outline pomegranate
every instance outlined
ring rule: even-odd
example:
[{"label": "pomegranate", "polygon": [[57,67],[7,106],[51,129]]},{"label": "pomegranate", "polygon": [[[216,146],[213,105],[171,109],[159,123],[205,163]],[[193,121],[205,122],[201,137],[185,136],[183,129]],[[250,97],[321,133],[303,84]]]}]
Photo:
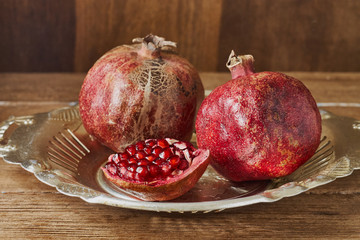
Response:
[{"label": "pomegranate", "polygon": [[196,150],[191,143],[190,143],[167,138],[163,139],[149,139],[145,141],[140,141],[135,144],[127,146],[124,151],[110,155],[107,162],[102,169],[106,178],[129,194],[146,201],[164,201],[173,199],[182,195],[188,191],[195,185],[206,169],[210,161],[209,151],[201,149]]},{"label": "pomegranate", "polygon": [[266,72],[254,73],[253,60],[251,55],[238,56],[232,51],[226,66],[231,70],[232,79],[223,85],[216,88],[203,102],[198,113],[196,123],[197,143],[200,148],[209,149],[213,159],[211,164],[220,174],[233,181],[244,181],[270,179],[287,175],[291,173],[310,158],[315,152],[320,142],[321,132],[321,117],[315,101],[310,92],[299,80],[281,73],[273,72]]},{"label": "pomegranate", "polygon": [[190,141],[193,131],[195,118],[197,109],[204,97],[204,89],[198,74],[194,67],[186,60],[176,55],[173,51],[176,46],[174,42],[166,41],[160,37],[151,34],[143,38],[134,39],[135,44],[119,46],[109,51],[99,59],[89,71],[84,80],[79,96],[79,110],[85,129],[101,143],[116,151],[120,151],[126,145],[135,143],[141,139],[168,137],[185,141]]}]

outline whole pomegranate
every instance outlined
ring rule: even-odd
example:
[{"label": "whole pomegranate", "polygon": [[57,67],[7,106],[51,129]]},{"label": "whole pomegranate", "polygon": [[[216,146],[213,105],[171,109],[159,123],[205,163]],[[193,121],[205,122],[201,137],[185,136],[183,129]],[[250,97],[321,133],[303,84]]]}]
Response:
[{"label": "whole pomegranate", "polygon": [[140,141],[135,144],[127,146],[124,151],[110,155],[107,162],[102,169],[106,178],[127,193],[140,199],[147,201],[164,201],[173,199],[182,195],[191,189],[197,182],[203,174],[207,167],[210,161],[210,155],[209,150],[195,149],[191,143],[190,143],[167,138],[163,139],[149,139],[144,141]]},{"label": "whole pomegranate", "polygon": [[168,137],[186,141],[190,140],[193,131],[195,118],[197,109],[204,97],[204,89],[198,74],[194,67],[186,60],[178,56],[172,51],[176,46],[175,42],[166,41],[160,37],[151,34],[143,38],[134,39],[135,44],[119,46],[109,51],[99,59],[89,71],[83,83],[79,97],[79,105],[80,113],[85,129],[99,141],[115,151],[123,149],[126,145],[134,143],[142,139]]},{"label": "whole pomegranate", "polygon": [[210,150],[213,159],[211,164],[220,174],[233,181],[243,181],[269,179],[290,174],[311,157],[315,152],[320,142],[321,132],[321,117],[315,101],[310,92],[299,80],[281,73],[269,72],[254,73],[253,63],[254,59],[251,55],[236,56],[232,50],[227,65],[231,72],[232,79],[223,85],[216,88],[203,102],[198,113],[196,123],[196,128],[198,147]]}]

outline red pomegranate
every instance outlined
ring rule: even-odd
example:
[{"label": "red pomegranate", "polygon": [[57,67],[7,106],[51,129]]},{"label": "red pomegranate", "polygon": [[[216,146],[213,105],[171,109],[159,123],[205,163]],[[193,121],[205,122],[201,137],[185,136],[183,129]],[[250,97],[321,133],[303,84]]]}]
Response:
[{"label": "red pomegranate", "polygon": [[211,164],[220,174],[233,181],[243,181],[269,179],[290,174],[311,157],[315,152],[320,142],[321,132],[321,117],[315,101],[310,92],[299,80],[281,73],[269,72],[254,73],[253,63],[254,59],[251,55],[237,56],[232,51],[227,66],[231,70],[232,79],[223,85],[216,88],[203,102],[198,113],[196,123],[197,142],[200,148],[209,149],[213,159]]},{"label": "red pomegranate", "polygon": [[106,178],[129,194],[146,201],[164,201],[173,199],[182,195],[191,189],[203,174],[207,167],[210,161],[210,156],[209,151],[200,149],[196,150],[191,143],[165,138],[167,139],[149,139],[145,141],[140,141],[133,145],[128,146],[124,151],[110,155],[107,162],[102,169]]},{"label": "red pomegranate", "polygon": [[197,109],[204,97],[204,89],[198,74],[194,67],[186,60],[173,53],[173,49],[177,46],[174,42],[166,41],[162,38],[151,34],[143,38],[134,39],[135,44],[119,46],[109,51],[99,59],[89,71],[83,83],[79,97],[79,105],[80,113],[85,129],[99,141],[115,151],[119,151],[128,145],[143,139],[168,137],[185,141],[189,141],[192,135],[196,113]]}]

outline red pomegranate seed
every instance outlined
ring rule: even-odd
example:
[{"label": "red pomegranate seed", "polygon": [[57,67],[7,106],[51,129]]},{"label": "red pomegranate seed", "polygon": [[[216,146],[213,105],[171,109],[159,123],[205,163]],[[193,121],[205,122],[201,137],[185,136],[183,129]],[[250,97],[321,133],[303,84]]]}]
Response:
[{"label": "red pomegranate seed", "polygon": [[122,176],[124,176],[126,174],[127,170],[127,168],[125,167],[121,167],[119,171],[119,175]]},{"label": "red pomegranate seed", "polygon": [[146,157],[146,153],[144,151],[140,150],[141,151],[137,151],[134,156],[138,159],[141,160],[139,159],[144,159]]},{"label": "red pomegranate seed", "polygon": [[146,147],[142,150],[148,155],[151,154],[152,150],[152,148],[150,147]]},{"label": "red pomegranate seed", "polygon": [[161,169],[163,176],[167,176],[171,174],[171,166],[168,164],[163,164],[161,167]]},{"label": "red pomegranate seed", "polygon": [[136,172],[130,172],[128,171],[125,176],[127,179],[132,179],[130,180],[135,179],[136,174],[134,173]]},{"label": "red pomegranate seed", "polygon": [[151,147],[155,146],[156,145],[156,141],[152,139],[146,141],[146,146]]},{"label": "red pomegranate seed", "polygon": [[152,152],[155,156],[159,156],[159,154],[164,150],[160,147],[157,147],[153,148]]},{"label": "red pomegranate seed", "polygon": [[107,163],[105,167],[111,174],[116,175],[117,173],[117,168],[116,164],[109,162],[111,163]]},{"label": "red pomegranate seed", "polygon": [[156,158],[153,162],[155,162],[153,163],[159,166],[163,164],[161,163],[163,163],[166,161],[160,158]]},{"label": "red pomegranate seed", "polygon": [[145,147],[146,146],[144,141],[141,141],[137,143],[136,144],[135,146],[137,150],[143,150]]},{"label": "red pomegranate seed", "polygon": [[163,150],[159,155],[159,157],[163,159],[168,159],[172,154],[173,156],[173,154],[170,148],[167,148]]},{"label": "red pomegranate seed", "polygon": [[189,166],[189,162],[187,160],[183,159],[182,158],[178,166],[178,169],[182,170],[186,170]]},{"label": "red pomegranate seed", "polygon": [[120,160],[118,154],[115,154],[111,155],[108,159],[108,160],[112,161],[117,164],[121,161]]},{"label": "red pomegranate seed", "polygon": [[149,171],[152,176],[158,176],[160,172],[160,168],[156,165],[155,164],[151,164],[149,167]]},{"label": "red pomegranate seed", "polygon": [[137,159],[133,157],[130,157],[128,161],[130,164],[137,164]]},{"label": "red pomegranate seed", "polygon": [[127,147],[126,150],[130,156],[133,156],[136,152],[136,147],[133,145],[131,145]]},{"label": "red pomegranate seed", "polygon": [[142,160],[138,161],[138,165],[141,166],[147,166],[151,163],[149,161],[145,159],[140,159]]},{"label": "red pomegranate seed", "polygon": [[157,141],[157,145],[162,148],[168,148],[169,147],[169,143],[164,139],[160,139]]},{"label": "red pomegranate seed", "polygon": [[121,153],[117,154],[119,159],[122,160],[127,160],[129,158],[129,154],[126,152]]},{"label": "red pomegranate seed", "polygon": [[168,160],[169,163],[173,169],[176,169],[180,163],[181,162],[180,157],[175,155],[176,156],[171,156]]},{"label": "red pomegranate seed", "polygon": [[140,166],[138,168],[137,166],[136,172],[137,172],[139,177],[141,178],[139,179],[146,179],[146,178],[149,174],[149,172],[147,168],[148,167]]},{"label": "red pomegranate seed", "polygon": [[155,160],[157,157],[154,155],[152,154],[147,156],[144,158],[151,162]]},{"label": "red pomegranate seed", "polygon": [[124,168],[128,167],[129,163],[127,160],[122,160],[117,164],[121,167],[126,167]]},{"label": "red pomegranate seed", "polygon": [[137,164],[133,163],[128,166],[128,170],[131,172],[135,172],[137,168]]}]

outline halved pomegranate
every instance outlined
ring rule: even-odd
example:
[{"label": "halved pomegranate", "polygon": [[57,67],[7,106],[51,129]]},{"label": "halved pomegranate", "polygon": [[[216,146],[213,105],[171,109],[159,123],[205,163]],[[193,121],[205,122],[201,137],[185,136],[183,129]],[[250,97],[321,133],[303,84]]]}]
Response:
[{"label": "halved pomegranate", "polygon": [[147,201],[164,201],[173,199],[178,197],[189,191],[196,183],[204,173],[210,161],[210,155],[209,150],[197,149],[190,143],[168,138],[163,139],[149,139],[144,141],[140,141],[135,144],[127,146],[124,151],[110,155],[108,161],[102,169],[107,179],[122,189],[129,194],[139,199]]}]

